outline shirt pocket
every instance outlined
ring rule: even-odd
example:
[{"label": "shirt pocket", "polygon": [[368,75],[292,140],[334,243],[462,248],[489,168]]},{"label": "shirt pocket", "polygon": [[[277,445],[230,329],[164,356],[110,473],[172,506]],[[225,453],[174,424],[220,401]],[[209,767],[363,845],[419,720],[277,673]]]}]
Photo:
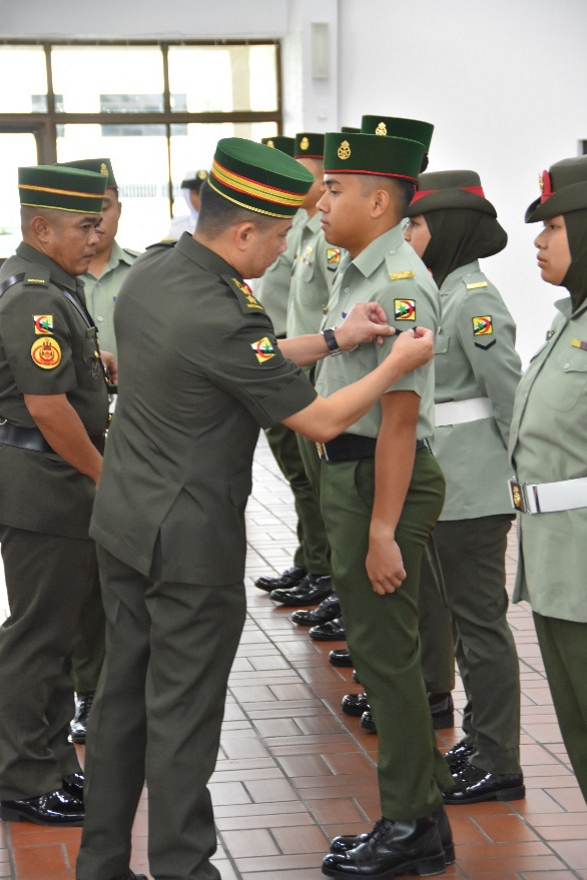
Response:
[{"label": "shirt pocket", "polygon": [[556,357],[551,356],[553,365],[545,364],[542,370],[542,381],[538,383],[541,397],[545,405],[558,412],[565,412],[577,406],[579,402],[587,404],[587,352],[569,347]]}]

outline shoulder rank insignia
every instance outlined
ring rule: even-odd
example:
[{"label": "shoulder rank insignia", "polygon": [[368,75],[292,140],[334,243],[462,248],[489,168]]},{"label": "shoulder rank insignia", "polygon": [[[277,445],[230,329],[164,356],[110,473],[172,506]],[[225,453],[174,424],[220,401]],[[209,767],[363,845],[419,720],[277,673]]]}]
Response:
[{"label": "shoulder rank insignia", "polygon": [[472,317],[473,333],[474,336],[491,335],[493,332],[492,316],[488,315],[484,316],[478,316]]},{"label": "shoulder rank insignia", "polygon": [[53,315],[33,315],[34,329],[35,334],[38,335],[47,334],[53,332]]},{"label": "shoulder rank insignia", "polygon": [[587,351],[587,342],[585,341],[580,340],[574,337],[571,341],[571,345],[576,348],[578,348],[582,350]]},{"label": "shoulder rank insignia", "polygon": [[177,242],[177,239],[171,238],[166,238],[152,244],[146,247],[146,250],[148,250],[159,247],[165,247],[170,248],[175,246]]},{"label": "shoulder rank insignia", "polygon": [[394,281],[412,278],[414,277],[414,272],[410,270],[394,273],[390,273],[390,280]]},{"label": "shoulder rank insignia", "polygon": [[255,297],[251,289],[246,282],[240,281],[236,278],[232,277],[230,280],[243,299],[239,298],[240,303],[245,306],[245,311],[250,310],[255,310],[264,311],[264,307]]},{"label": "shoulder rank insignia", "polygon": [[262,364],[268,360],[275,356],[275,351],[268,336],[263,338],[252,344],[251,347],[254,352],[258,362]]},{"label": "shoulder rank insignia", "polygon": [[331,247],[326,250],[327,267],[332,270],[335,270],[338,266],[340,262],[341,257],[341,253],[340,248]]},{"label": "shoulder rank insignia", "polygon": [[474,290],[488,287],[488,281],[480,281],[478,282],[466,283],[466,290]]},{"label": "shoulder rank insignia", "polygon": [[53,369],[57,367],[61,361],[62,356],[60,347],[57,341],[51,337],[35,340],[31,348],[31,356],[34,363],[39,367],[43,369]]},{"label": "shoulder rank insignia", "polygon": [[416,321],[416,304],[415,300],[407,299],[394,299],[394,316],[395,320]]}]

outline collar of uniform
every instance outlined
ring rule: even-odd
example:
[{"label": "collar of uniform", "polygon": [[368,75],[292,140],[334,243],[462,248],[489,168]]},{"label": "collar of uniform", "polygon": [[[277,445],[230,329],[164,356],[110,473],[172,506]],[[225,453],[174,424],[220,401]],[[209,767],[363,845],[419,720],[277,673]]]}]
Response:
[{"label": "collar of uniform", "polygon": [[308,217],[306,224],[307,228],[313,233],[318,233],[321,228],[321,212],[317,211],[312,217]]},{"label": "collar of uniform", "polygon": [[442,285],[441,290],[449,288],[457,281],[469,274],[482,274],[478,260],[476,260],[456,268],[447,276]]},{"label": "collar of uniform", "polygon": [[108,268],[115,268],[122,262],[129,266],[133,265],[136,258],[130,254],[118,244],[116,240],[114,240],[110,258],[108,262]]},{"label": "collar of uniform", "polygon": [[574,319],[584,314],[587,309],[587,301],[586,299],[574,313],[572,310],[572,303],[570,295],[554,302],[555,307],[568,319],[572,318]]},{"label": "collar of uniform", "polygon": [[206,270],[214,274],[221,275],[226,274],[235,275],[240,278],[239,273],[218,254],[195,239],[187,233],[184,233],[175,245],[175,251],[180,253]]},{"label": "collar of uniform", "polygon": [[73,292],[77,292],[76,279],[68,274],[61,266],[48,256],[42,252],[22,241],[16,249],[17,255],[23,259],[29,262],[46,266],[50,271],[52,280],[59,285],[64,287]]},{"label": "collar of uniform", "polygon": [[399,249],[405,242],[401,224],[398,224],[372,241],[371,243],[352,260],[352,264],[366,277],[369,277],[379,266],[387,254],[392,253]]}]

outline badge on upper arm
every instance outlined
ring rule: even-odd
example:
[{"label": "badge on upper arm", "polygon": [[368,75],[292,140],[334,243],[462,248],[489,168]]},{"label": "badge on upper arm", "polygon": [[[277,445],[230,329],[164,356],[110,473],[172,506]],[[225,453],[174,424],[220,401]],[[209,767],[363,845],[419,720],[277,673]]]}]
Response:
[{"label": "badge on upper arm", "polygon": [[251,289],[246,282],[241,281],[234,277],[223,276],[231,289],[236,295],[238,301],[244,313],[249,313],[252,311],[259,311],[264,312],[265,310],[263,306],[255,297]]},{"label": "badge on upper arm", "polygon": [[250,345],[259,363],[262,364],[275,356],[275,351],[269,337],[264,337]]},{"label": "badge on upper arm", "polygon": [[473,336],[475,337],[475,346],[484,350],[486,350],[495,345],[497,339],[493,338],[486,340],[484,337],[493,336],[493,322],[491,314],[482,316],[476,316],[472,317]]},{"label": "badge on upper arm", "polygon": [[62,357],[60,346],[56,339],[52,337],[43,337],[35,341],[31,347],[31,357],[36,366],[48,370],[56,368],[61,361]]},{"label": "badge on upper arm", "polygon": [[416,301],[412,299],[394,299],[394,317],[396,321],[416,321]]},{"label": "badge on upper arm", "polygon": [[340,263],[341,253],[340,248],[333,247],[329,247],[326,251],[327,268],[331,271],[336,271]]},{"label": "badge on upper arm", "polygon": [[43,315],[33,315],[34,329],[35,335],[42,335],[52,333],[54,328],[53,319],[53,315],[45,314]]}]

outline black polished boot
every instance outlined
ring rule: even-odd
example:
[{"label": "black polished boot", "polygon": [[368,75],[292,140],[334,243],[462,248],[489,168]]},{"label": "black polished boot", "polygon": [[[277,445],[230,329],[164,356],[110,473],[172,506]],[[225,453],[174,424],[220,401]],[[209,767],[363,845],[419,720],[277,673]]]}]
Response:
[{"label": "black polished boot", "polygon": [[348,667],[352,668],[354,664],[349,649],[345,648],[346,649],[335,649],[330,651],[328,659],[330,664],[336,667]]},{"label": "black polished boot", "polygon": [[348,694],[343,697],[341,703],[341,709],[344,714],[353,717],[361,717],[366,712],[370,710],[367,694],[365,693],[358,694]]},{"label": "black polished boot", "polygon": [[78,799],[73,797],[61,788],[37,797],[0,802],[0,820],[8,822],[29,821],[36,824],[51,826],[79,826],[83,824],[84,818],[84,804]]},{"label": "black polished boot", "polygon": [[73,743],[81,744],[85,744],[88,719],[95,695],[95,690],[77,695],[75,715],[70,724],[70,736]]},{"label": "black polished boot", "polygon": [[275,589],[270,594],[270,598],[274,601],[287,606],[306,605],[318,605],[323,599],[332,594],[333,590],[331,578],[329,575],[319,575],[308,573],[299,584],[289,589]]},{"label": "black polished boot", "polygon": [[464,740],[461,740],[452,747],[444,756],[450,770],[453,774],[457,773],[468,761],[468,758],[474,753],[474,747]]},{"label": "black polished boot", "polygon": [[322,624],[335,619],[341,614],[340,603],[338,598],[334,593],[322,601],[318,607],[312,610],[299,610],[294,612],[291,617],[292,622],[300,626],[309,626],[314,627],[315,625]]},{"label": "black polished boot", "polygon": [[287,589],[297,585],[306,576],[307,572],[304,567],[294,566],[284,570],[280,576],[261,576],[253,581],[256,587],[266,592],[270,592],[279,588]]},{"label": "black polished boot", "polygon": [[511,774],[504,774],[492,773],[467,762],[461,768],[458,772],[453,774],[455,784],[443,792],[444,804],[471,804],[494,800],[499,801],[508,801],[521,799],[525,797],[525,789],[522,772]]},{"label": "black polished boot", "polygon": [[309,632],[310,639],[317,641],[344,641],[346,638],[346,631],[343,617],[340,616],[332,620],[312,627]]}]

